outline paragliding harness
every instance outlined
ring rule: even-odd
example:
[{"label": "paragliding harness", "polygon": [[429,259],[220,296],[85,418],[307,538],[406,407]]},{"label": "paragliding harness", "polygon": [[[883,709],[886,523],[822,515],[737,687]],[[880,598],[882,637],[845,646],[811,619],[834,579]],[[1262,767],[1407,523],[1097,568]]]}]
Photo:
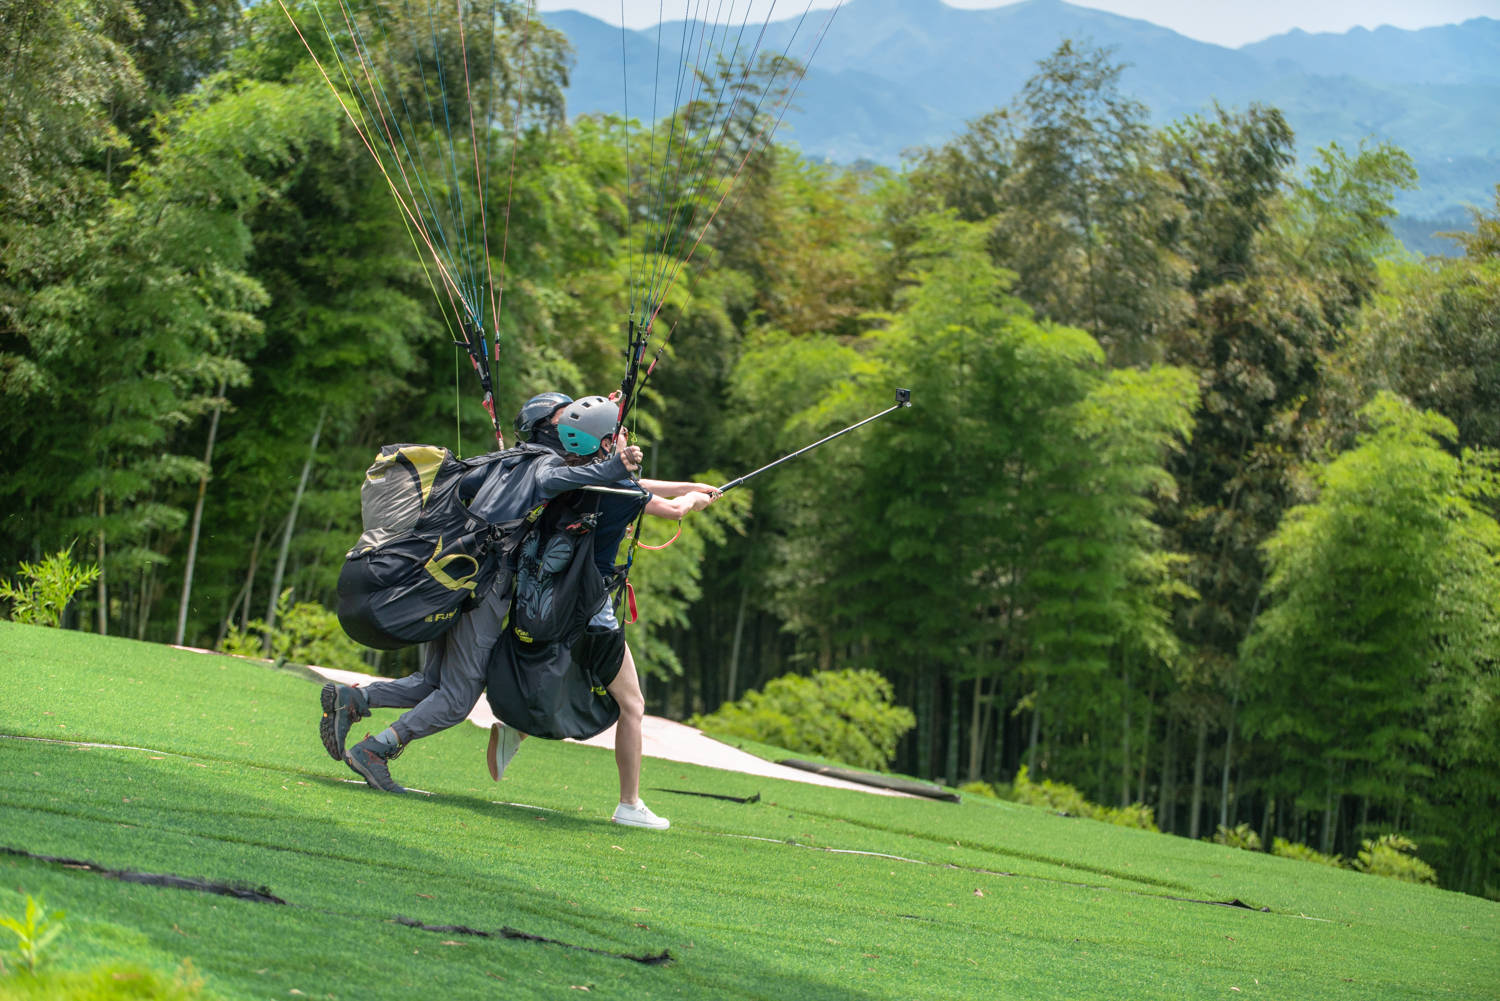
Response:
[{"label": "paragliding harness", "polygon": [[605,599],[605,584],[595,567],[593,555],[597,512],[580,512],[570,505],[552,505],[526,531],[518,549],[515,591],[512,601],[509,628],[521,642],[535,646],[558,642],[572,644]]},{"label": "paragliding harness", "polygon": [[486,693],[493,713],[508,725],[528,734],[551,739],[587,739],[615,724],[620,709],[608,690],[623,661],[624,637],[622,628],[590,625],[590,621],[625,583],[621,567],[607,579],[599,573],[594,554],[600,515],[597,510],[583,510],[588,492],[615,490],[595,487],[573,492],[566,501],[555,501],[525,530],[516,554],[516,581],[508,622],[491,654],[487,668]]},{"label": "paragliding harness", "polygon": [[346,633],[361,644],[386,651],[432,640],[443,634],[508,574],[528,524],[538,519],[543,509],[540,505],[523,518],[494,525],[470,513],[460,490],[466,475],[501,461],[510,475],[532,454],[525,446],[461,460],[441,446],[396,444],[383,446],[366,473],[360,494],[364,532],[348,554],[338,580],[338,617]]}]

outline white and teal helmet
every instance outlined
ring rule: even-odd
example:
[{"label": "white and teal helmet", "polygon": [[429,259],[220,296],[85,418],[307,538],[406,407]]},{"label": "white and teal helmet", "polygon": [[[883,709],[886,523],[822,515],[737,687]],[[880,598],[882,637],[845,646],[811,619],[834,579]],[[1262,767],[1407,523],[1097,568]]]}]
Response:
[{"label": "white and teal helmet", "polygon": [[557,425],[558,434],[566,450],[580,456],[591,456],[598,451],[603,441],[613,433],[617,426],[619,410],[616,405],[603,396],[590,396],[576,400],[564,409]]}]

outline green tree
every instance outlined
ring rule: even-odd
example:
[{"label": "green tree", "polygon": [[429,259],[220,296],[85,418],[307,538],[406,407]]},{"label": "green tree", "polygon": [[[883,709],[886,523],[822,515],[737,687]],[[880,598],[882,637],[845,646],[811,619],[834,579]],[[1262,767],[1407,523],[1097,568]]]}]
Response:
[{"label": "green tree", "polygon": [[[20,322],[27,333],[25,361],[34,377],[24,439],[30,443],[34,474],[53,481],[37,493],[57,499],[55,528],[92,540],[102,572],[96,605],[101,632],[113,613],[128,613],[129,630],[140,635],[163,584],[153,573],[186,518],[173,492],[202,472],[200,460],[179,451],[179,429],[193,424],[216,405],[216,390],[245,376],[241,357],[259,330],[252,312],[264,304],[264,291],[244,272],[252,241],[246,218],[270,192],[266,179],[333,125],[307,91],[265,85],[204,90],[185,100],[158,125],[158,145],[132,172],[129,185],[91,220],[70,273],[35,291]],[[62,416],[77,429],[65,438],[54,431]]]},{"label": "green tree", "polygon": [[1100,342],[1113,365],[1139,365],[1162,359],[1161,338],[1178,324],[1188,305],[1182,291],[1184,264],[1165,233],[1177,223],[1180,210],[1154,160],[1146,106],[1120,93],[1121,65],[1111,61],[1109,50],[1086,50],[1065,39],[1040,65],[1017,98],[1017,139],[1004,207],[997,220],[993,243],[1000,263],[1018,273],[1015,293],[1047,319],[1084,328]]},{"label": "green tree", "polygon": [[1172,234],[1191,266],[1189,289],[1196,295],[1215,286],[1248,278],[1254,271],[1258,235],[1269,226],[1288,172],[1294,161],[1294,135],[1279,110],[1254,103],[1245,112],[1234,112],[1216,105],[1212,117],[1190,116],[1164,128],[1158,139],[1161,168],[1175,188],[1175,197],[1184,209]]},{"label": "green tree", "polygon": [[1277,762],[1273,781],[1278,791],[1323,812],[1322,851],[1330,852],[1343,796],[1396,811],[1433,777],[1432,715],[1450,713],[1458,692],[1471,692],[1496,663],[1500,604],[1496,559],[1500,552],[1500,528],[1478,503],[1494,493],[1495,459],[1475,452],[1458,459],[1441,446],[1455,436],[1452,422],[1383,393],[1362,412],[1371,427],[1355,447],[1320,470],[1318,499],[1291,510],[1266,545],[1269,600],[1243,650],[1254,699],[1246,706],[1246,726],[1269,741]]},{"label": "green tree", "polygon": [[[702,566],[706,547],[723,545],[728,533],[742,532],[750,498],[746,493],[731,493],[703,512],[690,516],[675,526],[658,526],[649,518],[643,525],[642,546],[636,547],[631,577],[640,618],[628,637],[642,678],[666,678],[683,673],[680,655],[665,641],[669,629],[688,625],[687,609],[701,594]],[[643,546],[664,547],[649,551]]]},{"label": "green tree", "polygon": [[1112,735],[1120,806],[1127,806],[1144,741],[1137,737],[1138,719],[1151,726],[1155,692],[1166,687],[1165,675],[1179,660],[1179,641],[1170,626],[1173,600],[1193,596],[1181,581],[1182,559],[1163,550],[1160,528],[1150,519],[1157,500],[1170,500],[1176,485],[1164,465],[1191,437],[1197,389],[1194,375],[1185,369],[1158,367],[1149,370],[1119,369],[1108,372],[1074,408],[1070,418],[1075,443],[1070,489],[1052,491],[1039,562],[1032,574],[1036,598],[1025,619],[1035,650],[1026,667],[1039,680],[1033,719],[1047,712],[1054,716],[1052,770],[1093,782],[1101,799],[1109,788],[1105,775]]},{"label": "green tree", "polygon": [[[93,221],[103,212],[115,184],[108,165],[128,154],[128,145],[103,110],[117,95],[138,92],[141,80],[125,53],[103,31],[104,22],[125,5],[37,0],[0,7],[0,52],[6,53],[7,70],[0,102],[0,434],[17,456],[30,454],[38,439],[67,434],[69,379],[44,359],[46,337],[34,308],[37,293],[68,278],[84,261]],[[72,470],[30,461],[7,478],[3,492],[5,564],[25,555],[40,557],[41,547],[62,541],[46,504],[28,505],[20,497],[55,498]]]},{"label": "green tree", "polygon": [[[245,623],[258,611],[274,627],[278,592],[290,585],[300,600],[330,601],[344,552],[358,532],[357,476],[379,444],[393,440],[442,441],[464,455],[496,447],[489,419],[480,407],[467,356],[453,346],[458,322],[433,260],[395,201],[389,185],[278,5],[248,10],[244,40],[230,59],[233,78],[307,89],[339,126],[318,154],[287,165],[276,198],[261,203],[250,223],[256,239],[248,271],[268,292],[263,335],[249,359],[249,380],[231,392],[224,420],[223,474],[207,505],[208,532],[220,541],[207,560],[199,633],[228,617]],[[481,4],[467,10],[470,87],[436,87],[432,61],[458,62],[458,31],[450,13],[440,13],[436,26],[401,20],[426,16],[380,5],[356,5],[357,18],[383,18],[370,52],[389,102],[406,112],[399,147],[404,168],[421,173],[421,183],[469,206],[476,225],[482,192],[493,260],[486,262],[477,232],[459,230],[438,197],[438,215],[428,220],[483,274],[495,276],[494,301],[502,306],[497,327],[497,411],[503,417],[531,392],[530,381],[561,372],[576,393],[582,380],[553,335],[576,299],[557,287],[557,274],[593,274],[579,266],[579,249],[600,241],[593,207],[608,196],[584,199],[591,176],[576,166],[575,147],[553,141],[564,71],[558,59],[559,36],[501,3],[493,20]],[[477,137],[483,169],[474,167],[468,136],[449,138],[441,109],[467,127],[470,104],[478,114],[493,108],[492,130]],[[372,140],[387,172],[399,177],[395,150]],[[304,28],[319,23],[306,4],[291,7]],[[326,62],[331,52],[318,28],[308,38]],[[592,148],[583,164],[590,171],[603,158]],[[557,160],[550,177],[538,177],[536,166]]]},{"label": "green tree", "polygon": [[1379,289],[1361,317],[1360,334],[1348,348],[1359,384],[1385,386],[1409,398],[1417,406],[1438,411],[1456,422],[1458,447],[1500,447],[1500,243],[1492,234],[1500,228],[1500,194],[1498,190],[1493,215],[1475,211],[1475,232],[1467,235],[1465,257],[1385,263]]},{"label": "green tree", "polygon": [[[882,427],[786,470],[766,486],[787,539],[777,552],[778,603],[805,637],[810,659],[826,669],[836,657],[878,668],[894,679],[918,715],[914,770],[957,778],[965,743],[970,774],[982,769],[1007,705],[1027,692],[1034,733],[1044,718],[1067,717],[1097,678],[1067,673],[1078,651],[1063,638],[1090,636],[1121,651],[1126,637],[1162,639],[1140,616],[1117,636],[1104,638],[1101,630],[1119,628],[1131,602],[1121,589],[1157,576],[1148,566],[1153,539],[1138,496],[1163,482],[1159,454],[1152,474],[1145,456],[1184,429],[1192,387],[1182,372],[1108,380],[1097,343],[1082,331],[1039,323],[1004,291],[1008,278],[988,260],[985,227],[932,216],[913,256],[919,266],[887,326],[851,348],[783,339],[774,352],[748,352],[738,381],[764,404],[752,410],[762,417],[782,414],[803,441],[849,421],[895,385],[910,383],[916,405]],[[1107,407],[1132,422],[1133,431],[1116,433],[1101,416]],[[1101,548],[1078,535],[1085,522],[1107,537]],[[959,717],[965,699],[973,712],[966,732]],[[1086,729],[1091,721],[1069,720],[1055,729]],[[799,411],[786,407],[787,400],[818,402]],[[1119,523],[1102,527],[1090,519],[1108,515]]]},{"label": "green tree", "polygon": [[927,210],[951,209],[965,222],[982,222],[992,220],[1004,210],[1017,154],[1016,148],[1015,121],[1009,109],[996,109],[967,123],[964,131],[944,145],[921,149],[913,155],[909,177],[913,192],[925,201]]},{"label": "green tree", "polygon": [[[1236,654],[1256,613],[1263,575],[1259,548],[1296,498],[1296,468],[1328,447],[1328,358],[1343,341],[1360,305],[1372,292],[1376,256],[1393,244],[1385,224],[1396,189],[1410,179],[1410,158],[1386,146],[1349,156],[1336,148],[1320,151],[1318,165],[1301,181],[1287,175],[1283,148],[1287,138],[1278,116],[1253,110],[1244,116],[1189,122],[1172,141],[1172,162],[1196,225],[1210,229],[1183,234],[1183,243],[1194,251],[1194,309],[1191,319],[1172,340],[1169,361],[1198,371],[1203,404],[1192,447],[1172,461],[1179,499],[1161,510],[1170,548],[1189,555],[1188,582],[1198,598],[1179,604],[1176,629],[1187,645],[1175,714],[1195,732],[1188,834],[1197,837],[1202,820],[1210,734],[1223,728],[1230,747],[1241,691]],[[1210,212],[1195,211],[1203,192],[1222,191],[1226,207]],[[1233,762],[1225,756],[1219,822],[1228,824],[1228,775]],[[1166,802],[1157,814],[1166,830],[1174,829],[1174,813]],[[1204,147],[1204,154],[1189,158],[1179,150],[1184,141]]]}]

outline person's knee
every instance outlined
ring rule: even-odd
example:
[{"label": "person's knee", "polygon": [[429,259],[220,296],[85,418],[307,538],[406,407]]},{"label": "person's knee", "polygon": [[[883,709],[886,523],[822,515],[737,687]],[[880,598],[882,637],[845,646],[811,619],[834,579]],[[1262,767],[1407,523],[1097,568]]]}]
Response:
[{"label": "person's knee", "polygon": [[640,684],[630,684],[622,678],[616,678],[615,683],[609,685],[609,694],[618,706],[620,719],[636,720],[645,715],[646,707],[645,696],[640,695]]},{"label": "person's knee", "polygon": [[472,710],[477,699],[453,698],[452,694],[440,689],[424,703],[424,707],[429,707],[432,722],[438,729],[447,729],[464,721]]}]

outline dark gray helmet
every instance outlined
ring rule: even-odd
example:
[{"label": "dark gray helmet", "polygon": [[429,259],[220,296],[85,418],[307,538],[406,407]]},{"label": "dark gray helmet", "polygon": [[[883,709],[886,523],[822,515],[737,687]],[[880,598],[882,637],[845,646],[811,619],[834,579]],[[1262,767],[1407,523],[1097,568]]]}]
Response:
[{"label": "dark gray helmet", "polygon": [[556,426],[565,450],[577,455],[588,456],[598,451],[603,441],[612,434],[617,426],[619,411],[618,406],[602,396],[592,396],[582,398],[567,405]]},{"label": "dark gray helmet", "polygon": [[538,423],[549,418],[557,409],[573,402],[572,398],[560,392],[548,392],[534,396],[523,405],[515,420],[515,429],[519,434],[526,435],[533,431]]}]

